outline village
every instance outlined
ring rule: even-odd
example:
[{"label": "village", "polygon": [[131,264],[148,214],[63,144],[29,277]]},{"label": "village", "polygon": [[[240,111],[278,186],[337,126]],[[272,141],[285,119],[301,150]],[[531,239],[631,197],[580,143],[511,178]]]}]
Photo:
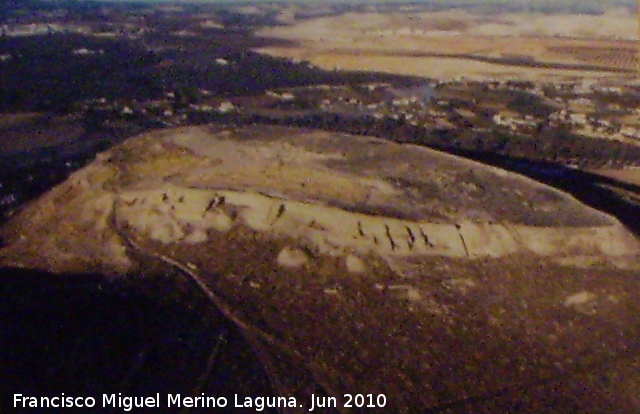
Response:
[{"label": "village", "polygon": [[[458,76],[445,78],[430,76],[391,80],[374,73],[367,79],[347,79],[349,75],[338,71],[325,71],[308,61],[293,58],[287,63],[248,53],[233,53],[225,44],[226,29],[233,33],[240,28],[287,24],[286,16],[311,17],[316,13],[331,15],[339,10],[275,4],[231,7],[158,5],[153,7],[122,8],[114,4],[78,5],[76,9],[52,8],[17,12],[0,22],[0,38],[15,41],[44,38],[43,44],[61,42],[56,36],[68,36],[69,40],[51,50],[44,49],[43,53],[55,53],[81,67],[112,65],[126,54],[139,53],[141,65],[126,69],[131,85],[118,85],[121,91],[105,94],[68,91],[79,96],[63,97],[56,88],[32,91],[34,98],[48,92],[57,93],[58,102],[36,103],[35,108],[51,106],[53,110],[77,114],[91,127],[133,125],[143,128],[169,127],[196,123],[232,120],[250,122],[251,117],[288,118],[330,113],[343,118],[396,124],[423,131],[427,135],[444,131],[454,134],[496,135],[535,139],[544,145],[545,135],[560,130],[590,142],[603,141],[634,147],[640,147],[640,83],[623,77],[576,77],[572,80],[523,80],[519,78]],[[7,42],[9,49],[0,51],[0,69],[31,58]],[[220,39],[220,46],[201,50],[197,38]],[[9,90],[9,98],[28,99],[31,93]],[[263,64],[273,64],[272,76],[258,71]],[[181,67],[188,64],[197,69],[186,72]],[[342,6],[355,11],[364,6]],[[284,71],[292,80],[282,82]],[[113,80],[103,90],[113,90]],[[239,90],[231,90],[231,79]],[[400,13],[416,10],[399,8]],[[122,48],[124,43],[131,44],[131,49]]]},{"label": "village", "polygon": [[[602,166],[636,165],[640,158],[631,156],[640,152],[640,86],[631,84],[618,85],[581,81],[539,85],[515,80],[485,82],[460,80],[448,81],[427,80],[413,85],[395,85],[387,83],[336,85],[318,85],[268,90],[262,95],[222,98],[205,89],[168,91],[163,99],[126,102],[108,101],[104,98],[83,103],[80,108],[87,116],[100,116],[99,125],[111,127],[132,121],[146,127],[168,127],[215,122],[253,123],[258,122],[299,122],[304,119],[332,116],[344,122],[393,124],[395,132],[405,127],[421,132],[427,145],[430,135],[446,134],[464,137],[473,136],[475,140],[491,136],[518,142],[535,140],[540,148],[552,147],[559,132],[576,140],[582,140],[582,146],[607,144],[611,149],[610,156],[601,156]],[[585,160],[567,159],[567,164],[583,165]],[[545,154],[527,153],[529,158],[545,158]],[[220,64],[227,65],[234,63],[219,57]],[[385,138],[394,140],[403,138],[391,134]]]}]

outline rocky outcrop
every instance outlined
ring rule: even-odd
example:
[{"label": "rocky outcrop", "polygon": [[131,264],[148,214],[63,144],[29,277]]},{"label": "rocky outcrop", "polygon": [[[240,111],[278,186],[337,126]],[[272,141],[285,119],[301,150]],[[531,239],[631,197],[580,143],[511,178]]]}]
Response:
[{"label": "rocky outcrop", "polygon": [[[274,128],[266,129],[214,130],[203,126],[147,135],[104,154],[95,163],[77,173],[41,201],[27,208],[14,228],[12,248],[44,242],[41,234],[51,234],[56,244],[38,249],[36,263],[50,263],[51,271],[76,259],[83,262],[88,258],[111,266],[118,271],[127,271],[129,264],[112,222],[127,225],[157,242],[199,244],[239,226],[278,237],[288,237],[319,254],[344,257],[376,255],[391,263],[426,256],[480,258],[524,254],[554,257],[565,262],[588,263],[605,261],[629,267],[640,250],[640,244],[613,218],[584,206],[567,195],[517,175],[419,147],[394,144],[376,139]],[[75,235],[85,239],[88,231],[100,236],[92,243],[70,244]],[[74,220],[63,220],[66,211]],[[3,253],[10,256],[11,248]]]},{"label": "rocky outcrop", "polygon": [[[161,274],[163,268],[182,275],[207,294],[212,304],[241,330],[274,378],[299,377],[301,386],[284,380],[274,383],[279,394],[307,398],[311,382],[329,396],[350,393],[385,393],[388,397],[387,412],[422,412],[426,408],[461,404],[463,412],[476,403],[494,413],[489,396],[566,375],[582,375],[585,369],[626,353],[637,335],[640,288],[635,284],[640,243],[613,218],[583,205],[568,195],[518,175],[423,148],[364,137],[276,127],[246,128],[197,127],[154,132],[134,138],[100,155],[97,160],[24,209],[1,232],[6,245],[0,252],[2,266],[37,268],[55,273],[96,272],[130,279]],[[570,389],[556,387],[554,398],[577,398]]]}]

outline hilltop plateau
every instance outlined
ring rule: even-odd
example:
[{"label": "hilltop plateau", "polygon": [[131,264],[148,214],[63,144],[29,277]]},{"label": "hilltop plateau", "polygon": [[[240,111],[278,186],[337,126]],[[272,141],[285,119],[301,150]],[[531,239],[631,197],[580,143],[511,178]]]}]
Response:
[{"label": "hilltop plateau", "polygon": [[[548,406],[561,413],[569,406],[631,408],[636,394],[630,389],[594,380],[602,375],[637,377],[629,368],[639,366],[633,352],[635,334],[640,326],[636,277],[640,242],[614,218],[585,206],[568,195],[518,175],[425,148],[372,138],[296,128],[199,126],[144,133],[110,149],[37,200],[27,204],[3,229],[0,262],[6,275],[30,269],[46,272],[48,278],[80,278],[92,273],[142,286],[154,280],[169,280],[175,288],[161,292],[160,299],[171,301],[189,291],[208,300],[211,328],[258,358],[251,371],[263,370],[275,395],[293,396],[304,403],[285,412],[307,412],[311,394],[336,397],[363,391],[386,396],[385,412],[496,412],[518,404],[531,413]],[[219,392],[225,374],[215,364],[206,371],[207,383]],[[226,347],[224,372],[246,365]],[[249,392],[258,392],[251,373],[232,379]],[[588,384],[593,393],[585,396],[574,389],[575,383]]]}]

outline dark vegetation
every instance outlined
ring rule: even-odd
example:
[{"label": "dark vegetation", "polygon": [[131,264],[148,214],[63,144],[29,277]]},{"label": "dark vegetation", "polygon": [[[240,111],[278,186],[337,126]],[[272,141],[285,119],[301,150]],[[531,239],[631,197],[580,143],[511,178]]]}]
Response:
[{"label": "dark vegetation", "polygon": [[[53,35],[10,38],[0,38],[0,54],[10,54],[14,57],[9,62],[0,62],[0,111],[8,112],[21,111],[47,111],[66,113],[74,110],[74,104],[91,98],[124,99],[135,96],[139,99],[149,98],[161,94],[161,87],[147,70],[159,61],[157,57],[137,45],[124,41],[109,40],[74,34],[51,34]],[[103,52],[95,55],[74,55],[73,51],[83,48]]]},{"label": "dark vegetation", "polygon": [[[247,48],[267,44],[260,39],[251,38],[245,30],[234,31],[215,29],[203,30],[197,38],[186,38],[172,35],[165,26],[160,32],[135,41],[103,39],[77,34],[60,34],[15,38],[0,38],[0,54],[10,54],[15,57],[0,64],[0,112],[30,111],[48,111],[66,113],[77,109],[78,103],[104,98],[108,101],[139,101],[164,97],[164,93],[178,89],[207,90],[217,96],[259,95],[269,88],[331,83],[382,81],[401,78],[395,76],[356,73],[341,75],[315,68],[306,63],[296,63],[248,52]],[[72,52],[82,48],[101,53],[93,55],[77,55]],[[224,58],[231,63],[225,66],[216,63],[216,58]]]}]

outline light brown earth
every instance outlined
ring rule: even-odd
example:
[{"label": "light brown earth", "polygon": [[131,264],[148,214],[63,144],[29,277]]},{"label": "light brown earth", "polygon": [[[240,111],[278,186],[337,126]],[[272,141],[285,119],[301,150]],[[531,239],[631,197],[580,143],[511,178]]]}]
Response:
[{"label": "light brown earth", "polygon": [[[369,70],[443,78],[460,77],[517,77],[526,79],[611,76],[616,70],[618,75],[631,74],[638,69],[638,21],[632,14],[614,13],[596,16],[504,14],[496,16],[475,15],[460,11],[414,14],[348,14],[303,21],[291,26],[267,29],[258,33],[263,36],[297,41],[298,46],[262,48],[261,52],[278,56],[306,60],[327,69]],[[519,59],[525,61],[515,65],[480,61],[477,57],[493,59]],[[578,65],[594,66],[588,71]],[[530,67],[533,62],[546,67]]]},{"label": "light brown earth", "polygon": [[[525,253],[585,263],[603,260],[623,264],[640,252],[640,245],[618,222],[605,214],[581,205],[568,195],[512,173],[417,146],[401,145],[378,139],[323,132],[271,127],[216,131],[210,127],[193,127],[154,133],[132,141],[69,178],[66,190],[53,191],[39,207],[29,207],[16,222],[37,221],[21,229],[16,248],[24,243],[43,243],[42,234],[56,234],[70,226],[81,237],[95,219],[99,230],[107,230],[112,214],[157,241],[167,243],[187,241],[197,244],[208,239],[207,232],[229,230],[237,220],[223,210],[210,210],[222,199],[250,229],[301,239],[306,248],[326,254],[348,257],[375,254],[399,268],[421,256],[478,257],[500,257]],[[37,250],[35,262],[52,270],[78,260],[92,260],[88,243],[77,255],[65,250],[63,261],[55,244]],[[114,254],[113,266],[126,270],[127,259],[121,254],[124,247],[114,234],[104,234],[95,240],[95,260],[105,260],[104,255]],[[75,221],[66,224],[63,211],[49,203],[69,203]],[[90,188],[99,185],[120,189],[115,192],[106,188],[86,198]],[[166,199],[183,198],[184,203],[167,210]],[[40,223],[44,206],[56,213]],[[68,194],[79,195],[68,200]]]},{"label": "light brown earth", "polygon": [[640,167],[631,168],[617,169],[605,169],[593,171],[600,175],[618,180],[623,182],[640,186]]},{"label": "light brown earth", "polygon": [[637,210],[640,208],[640,168],[636,167],[631,168],[617,169],[603,169],[594,171],[594,173],[604,177],[613,179],[614,181],[610,183],[606,182],[601,185],[609,190],[628,205],[631,206]]}]

